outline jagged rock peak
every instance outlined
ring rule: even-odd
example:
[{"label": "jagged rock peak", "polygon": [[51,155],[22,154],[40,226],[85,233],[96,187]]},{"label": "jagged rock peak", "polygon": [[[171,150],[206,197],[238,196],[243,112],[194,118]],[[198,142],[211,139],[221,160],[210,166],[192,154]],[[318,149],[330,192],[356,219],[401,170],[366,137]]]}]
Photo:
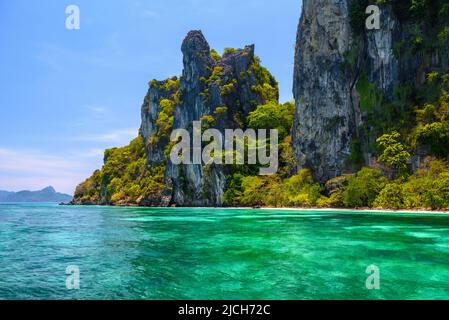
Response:
[{"label": "jagged rock peak", "polygon": [[213,57],[211,53],[211,49],[206,39],[200,30],[194,30],[189,32],[183,41],[181,49],[183,54],[184,70],[183,75],[186,81],[194,80],[202,76],[210,76],[212,66],[231,67],[238,69],[242,69],[247,68],[247,64],[253,61],[255,48],[254,44],[245,46],[243,49],[232,49],[229,51],[225,51],[222,57]]},{"label": "jagged rock peak", "polygon": [[56,190],[53,188],[55,187],[49,186],[45,188],[40,191],[52,193],[56,193]]},{"label": "jagged rock peak", "polygon": [[183,55],[184,70],[183,75],[185,80],[189,81],[198,77],[206,75],[211,71],[207,71],[214,63],[213,59],[210,52],[210,47],[204,36],[201,31],[190,31],[184,40],[181,48]]},{"label": "jagged rock peak", "polygon": [[182,47],[182,51],[183,53],[194,52],[203,52],[208,53],[210,52],[210,48],[208,43],[204,36],[200,30],[193,30],[188,33],[183,42]]},{"label": "jagged rock peak", "polygon": [[[139,205],[222,206],[228,176],[233,174],[233,166],[193,164],[172,164],[169,156],[173,145],[169,139],[174,129],[187,129],[191,134],[193,121],[201,121],[205,127],[214,128],[223,133],[227,129],[246,129],[246,120],[249,113],[255,110],[257,106],[271,102],[278,102],[279,94],[277,81],[254,54],[254,44],[240,49],[227,48],[222,56],[211,49],[201,31],[190,31],[180,47],[183,54],[183,68],[181,78],[173,77],[163,81],[151,80],[141,110],[142,121],[139,138],[132,141],[130,145],[119,149],[111,149],[106,152],[104,169],[95,171],[93,175],[77,188],[74,203],[91,204],[118,204],[131,203]],[[118,164],[134,169],[135,176],[122,175],[130,170],[109,171]],[[133,187],[132,195],[114,185],[119,180]],[[122,156],[131,156],[131,163]]]}]

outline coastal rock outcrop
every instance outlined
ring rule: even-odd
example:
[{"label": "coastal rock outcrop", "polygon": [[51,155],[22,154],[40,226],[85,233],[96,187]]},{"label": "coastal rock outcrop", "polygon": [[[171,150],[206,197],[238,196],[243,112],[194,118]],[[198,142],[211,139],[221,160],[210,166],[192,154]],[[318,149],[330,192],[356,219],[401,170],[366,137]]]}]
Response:
[{"label": "coastal rock outcrop", "polygon": [[214,128],[224,134],[225,129],[247,129],[247,116],[260,105],[270,102],[278,102],[278,84],[268,70],[261,66],[259,58],[254,54],[254,44],[241,49],[226,48],[223,57],[210,48],[201,31],[190,31],[182,43],[183,63],[184,67],[181,77],[173,77],[163,81],[151,80],[141,108],[141,125],[138,138],[132,141],[129,146],[106,150],[103,167],[76,188],[73,204],[110,204],[117,205],[132,204],[146,206],[222,206],[227,183],[227,176],[232,173],[232,166],[196,164],[173,164],[170,159],[170,152],[175,143],[169,140],[174,129],[184,129],[193,134],[193,121],[200,121],[203,129]]},{"label": "coastal rock outcrop", "polygon": [[301,18],[298,29],[295,59],[294,86],[294,96],[296,100],[296,115],[293,133],[293,144],[296,150],[298,167],[308,167],[312,169],[316,178],[325,181],[340,174],[351,151],[351,142],[356,133],[356,116],[353,108],[351,94],[351,76],[341,67],[345,60],[345,54],[353,48],[354,44],[348,17],[349,1],[333,0],[304,0]]},{"label": "coastal rock outcrop", "polygon": [[[243,49],[226,49],[222,57],[211,50],[201,31],[191,31],[184,40],[182,46],[184,68],[180,82],[179,94],[181,98],[174,108],[173,129],[186,129],[192,134],[192,121],[202,121],[204,126],[217,129],[224,134],[225,129],[246,128],[245,120],[248,114],[258,106],[270,100],[278,100],[278,93],[277,82],[265,68],[261,67],[258,59],[254,54],[254,45],[247,46]],[[168,160],[166,175],[166,182],[173,187],[172,203],[182,206],[219,206],[223,205],[222,198],[225,191],[227,167],[219,165],[204,166],[199,164],[175,165]],[[144,126],[145,118],[141,120]]]},{"label": "coastal rock outcrop", "polygon": [[148,92],[144,99],[141,110],[141,126],[139,132],[140,136],[147,142],[145,145],[149,164],[154,165],[158,165],[164,161],[164,156],[163,152],[165,147],[169,141],[169,134],[172,127],[173,120],[169,118],[173,115],[173,109],[178,99],[177,95],[179,88],[179,81],[177,77],[173,77],[164,81],[158,81],[154,80],[150,82]]},{"label": "coastal rock outcrop", "polygon": [[[434,70],[447,70],[449,60],[446,46],[442,48],[436,47],[426,51],[420,47],[426,34],[417,34],[419,17],[412,16],[412,3],[408,1],[393,1],[380,5],[380,28],[370,30],[365,27],[365,10],[370,2],[363,0],[304,0],[300,22],[298,27],[293,91],[296,102],[296,114],[293,132],[293,144],[295,148],[299,168],[309,167],[317,180],[324,182],[354,169],[354,160],[358,161],[357,165],[369,165],[374,161],[373,145],[386,127],[394,128],[396,121],[409,121],[406,117],[410,110],[405,101],[411,99],[413,91],[424,83],[427,73]],[[419,162],[413,168],[419,167]],[[431,29],[427,28],[429,34]]]}]

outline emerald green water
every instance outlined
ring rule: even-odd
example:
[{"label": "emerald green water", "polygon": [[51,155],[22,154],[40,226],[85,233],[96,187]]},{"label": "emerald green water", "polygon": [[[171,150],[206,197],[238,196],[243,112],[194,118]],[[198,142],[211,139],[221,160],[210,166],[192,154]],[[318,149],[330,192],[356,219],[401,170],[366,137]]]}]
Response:
[{"label": "emerald green water", "polygon": [[[221,209],[161,209],[139,208],[75,207],[30,204],[26,205],[0,205],[0,299],[449,299],[449,216],[443,215],[404,214],[261,210]],[[80,290],[66,290],[66,268],[69,264],[80,267]],[[366,267],[373,264],[380,268],[380,290],[366,290]]]}]

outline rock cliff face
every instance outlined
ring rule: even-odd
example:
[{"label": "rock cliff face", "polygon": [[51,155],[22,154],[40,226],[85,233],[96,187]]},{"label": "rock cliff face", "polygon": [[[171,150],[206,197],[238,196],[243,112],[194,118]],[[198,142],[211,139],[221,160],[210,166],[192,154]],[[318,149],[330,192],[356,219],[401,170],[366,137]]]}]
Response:
[{"label": "rock cliff face", "polygon": [[[282,172],[269,180],[246,179],[256,174],[250,165],[238,170],[236,166],[193,164],[176,165],[170,161],[169,155],[174,143],[169,140],[174,129],[185,129],[193,136],[193,122],[200,121],[203,129],[214,128],[223,133],[227,129],[246,129],[249,124],[256,126],[253,116],[259,119],[265,128],[271,125],[289,131],[292,120],[292,104],[278,105],[278,85],[271,74],[261,66],[252,45],[241,49],[226,49],[222,57],[212,50],[200,31],[191,31],[182,43],[184,69],[180,78],[175,77],[162,81],[152,80],[141,109],[142,122],[139,136],[129,146],[107,150],[103,167],[77,187],[73,203],[80,204],[215,206],[223,206],[223,194],[227,205],[240,205],[244,179],[248,184],[260,182],[269,189],[282,190],[282,181],[294,174],[294,167],[311,169],[316,180],[326,184],[330,202],[342,205],[338,193],[331,193],[344,187],[347,175],[356,172],[364,166],[379,168],[392,179],[400,171],[416,171],[426,156],[448,157],[447,139],[449,128],[447,119],[449,76],[449,0],[422,1],[402,0],[377,1],[380,12],[380,28],[368,30],[364,24],[368,16],[365,11],[371,0],[303,0],[302,13],[297,34],[293,91],[296,105],[292,132],[283,139],[280,156]],[[389,149],[379,145],[376,140],[383,135],[393,141]],[[302,200],[296,194],[287,204]],[[249,200],[245,204],[257,204],[266,202]],[[261,105],[260,109],[248,118],[249,114]],[[324,205],[329,205],[325,198],[319,200]],[[295,150],[294,156],[291,150],[290,140]],[[276,198],[272,203],[278,204],[280,200]],[[283,114],[275,121],[277,113]]]},{"label": "rock cliff face", "polygon": [[[212,165],[207,167],[199,164],[179,165],[172,164],[164,152],[167,148],[169,140],[169,132],[173,129],[186,129],[192,134],[192,125],[194,121],[202,121],[203,125],[215,128],[224,133],[225,129],[246,128],[245,120],[247,115],[259,105],[265,103],[270,99],[278,101],[278,92],[276,80],[260,64],[254,53],[254,46],[248,46],[243,49],[228,49],[222,57],[217,54],[212,55],[209,45],[200,31],[191,31],[183,41],[182,48],[184,69],[178,86],[174,84],[177,79],[171,79],[172,84],[166,81],[162,82],[152,81],[149,90],[142,107],[142,124],[140,132],[146,142],[148,159],[149,164],[156,165],[165,161],[167,166],[165,176],[166,184],[172,188],[171,203],[182,206],[221,206],[226,184],[227,167],[223,166]],[[160,134],[158,119],[163,108],[160,104],[168,104],[167,100],[172,102],[172,110],[167,113],[170,123],[167,134]]]},{"label": "rock cliff face", "polygon": [[[143,139],[148,142],[145,145],[149,164],[154,165],[158,165],[164,161],[163,149],[169,143],[169,138],[167,134],[163,134],[160,129],[161,125],[157,120],[170,122],[172,120],[159,118],[161,112],[164,106],[172,109],[167,114],[168,118],[172,114],[177,92],[179,89],[179,84],[178,79],[175,77],[164,81],[151,81],[147,95],[145,96],[141,111],[141,127],[139,132]],[[169,126],[166,131],[171,130],[171,126],[169,122]],[[164,105],[164,102],[169,105],[168,106]]]},{"label": "rock cliff face", "polygon": [[223,56],[212,50],[200,31],[191,31],[183,41],[182,48],[184,69],[180,78],[174,77],[163,81],[151,80],[141,108],[141,125],[138,137],[125,147],[108,149],[105,153],[103,167],[76,188],[73,204],[83,204],[161,206],[175,205],[180,206],[223,206],[223,198],[227,185],[227,176],[233,173],[233,166],[225,165],[186,164],[176,165],[170,161],[170,152],[175,143],[170,140],[174,129],[186,129],[193,138],[193,122],[201,122],[202,129],[214,128],[224,134],[225,129],[247,129],[247,116],[259,105],[278,101],[278,84],[272,75],[260,64],[260,60],[254,53],[254,45],[247,46],[243,49],[225,49]]},{"label": "rock cliff face", "polygon": [[350,51],[353,46],[353,39],[348,19],[348,1],[336,0],[305,0],[298,30],[295,60],[294,85],[294,95],[296,102],[296,116],[293,134],[293,143],[298,156],[297,162],[300,167],[308,167],[312,169],[316,178],[325,181],[340,174],[351,151],[351,142],[356,130],[355,115],[351,99],[351,76],[344,71],[341,67],[345,60],[345,53]]},{"label": "rock cliff face", "polygon": [[[391,1],[390,4],[380,6],[380,30],[368,30],[364,28],[366,16],[363,14],[369,1],[357,0],[304,0],[297,36],[293,93],[296,101],[296,116],[293,131],[293,143],[296,151],[299,168],[308,167],[312,169],[316,178],[323,182],[341,175],[352,168],[351,160],[355,152],[359,152],[364,165],[369,165],[373,159],[370,148],[378,136],[373,122],[378,121],[385,105],[402,95],[406,95],[406,88],[413,88],[423,83],[426,73],[432,70],[447,69],[448,59],[447,51],[435,50],[430,58],[421,53],[413,53],[413,42],[416,37],[415,21],[409,19],[405,16],[411,5],[405,1]],[[351,13],[357,10],[362,19],[358,23],[363,25],[362,30],[354,29]]]}]

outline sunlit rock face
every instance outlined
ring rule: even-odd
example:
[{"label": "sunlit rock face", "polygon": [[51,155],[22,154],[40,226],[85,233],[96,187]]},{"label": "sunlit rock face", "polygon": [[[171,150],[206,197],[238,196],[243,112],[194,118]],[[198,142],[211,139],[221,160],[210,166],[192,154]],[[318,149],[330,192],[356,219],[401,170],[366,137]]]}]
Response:
[{"label": "sunlit rock face", "polygon": [[[275,96],[274,100],[278,100],[277,81],[267,72],[262,78],[260,65],[254,54],[254,45],[247,46],[243,49],[228,50],[222,57],[211,54],[210,46],[200,31],[190,31],[182,43],[183,63],[184,67],[179,83],[178,99],[171,99],[176,102],[173,109],[173,129],[187,129],[193,137],[192,123],[200,120],[210,128],[215,128],[224,133],[225,129],[245,129],[245,120],[249,113],[259,105],[265,103],[266,97],[257,88],[268,82],[275,90]],[[164,139],[157,139],[156,144],[153,138],[157,133],[155,122],[161,109],[161,100],[170,99],[175,93],[167,89],[166,82],[152,82],[154,88],[150,88],[142,107],[142,116],[141,135],[148,143],[147,152],[149,164],[156,165],[166,160],[166,183],[172,190],[170,203],[181,206],[219,206],[223,204],[222,199],[226,186],[226,177],[228,170],[227,166],[212,165],[206,166],[202,164],[174,165],[164,155],[164,150],[170,140]]]},{"label": "sunlit rock face", "polygon": [[351,26],[350,12],[356,0],[304,0],[297,35],[293,91],[296,102],[296,112],[293,133],[293,143],[296,151],[299,168],[309,167],[313,171],[315,178],[323,182],[353,169],[349,160],[357,142],[365,165],[369,165],[373,158],[370,148],[375,142],[377,135],[367,121],[369,111],[359,92],[362,81],[371,84],[382,95],[383,103],[375,103],[369,108],[383,108],[386,101],[391,101],[398,90],[407,86],[420,86],[425,80],[426,71],[447,69],[449,61],[447,50],[435,50],[430,60],[421,54],[401,55],[401,52],[410,52],[413,38],[414,21],[404,16],[408,11],[399,0],[387,5],[379,5],[380,13],[380,29],[365,29],[357,34]]},{"label": "sunlit rock face", "polygon": [[356,126],[351,94],[351,76],[341,66],[345,60],[345,53],[351,50],[354,41],[348,19],[348,1],[334,0],[305,0],[303,4],[302,14],[298,29],[295,59],[294,86],[294,95],[296,102],[296,116],[293,135],[299,168],[308,167],[313,169],[315,177],[322,181],[338,176],[345,167],[345,162],[351,152],[351,141],[355,133]]}]

